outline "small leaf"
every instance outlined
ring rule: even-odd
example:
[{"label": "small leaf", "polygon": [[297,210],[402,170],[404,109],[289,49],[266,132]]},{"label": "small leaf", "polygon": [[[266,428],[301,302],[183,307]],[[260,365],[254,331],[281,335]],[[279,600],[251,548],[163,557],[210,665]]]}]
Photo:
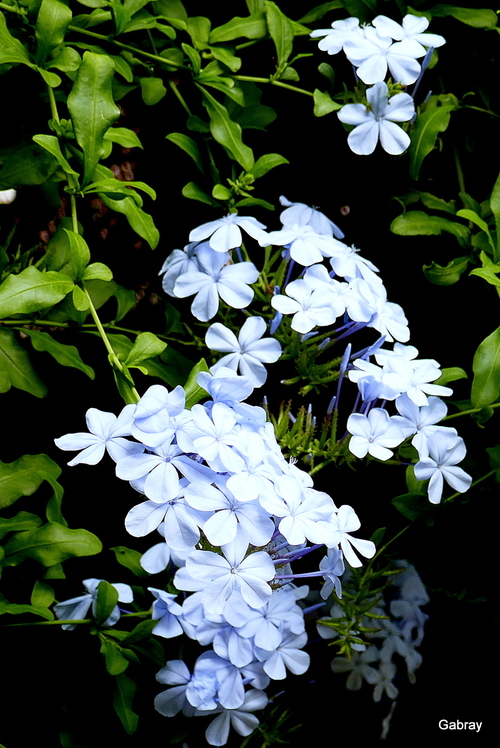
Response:
[{"label": "small leaf", "polygon": [[118,144],[123,147],[128,148],[132,148],[137,147],[142,149],[143,147],[136,133],[132,130],[122,127],[110,127],[104,135],[104,139]]},{"label": "small leaf", "polygon": [[341,9],[345,7],[342,0],[331,0],[331,1],[319,5],[307,12],[304,16],[299,19],[299,23],[306,24],[311,23],[322,18],[326,13],[332,10]]},{"label": "small leaf", "polygon": [[411,135],[411,144],[409,148],[410,162],[410,176],[414,179],[418,179],[423,160],[435,147],[439,133],[445,131],[449,124],[451,113],[459,107],[458,100],[451,94],[444,94],[437,96],[431,96],[425,107],[424,111],[418,116],[415,128]]},{"label": "small leaf", "polygon": [[32,66],[33,64],[30,59],[29,55],[23,44],[16,38],[11,35],[6,23],[5,15],[0,12],[0,65],[7,64],[18,64],[23,63]]},{"label": "small leaf", "polygon": [[221,104],[202,87],[196,84],[202,92],[205,106],[210,116],[210,131],[215,140],[228,149],[234,158],[246,171],[251,172],[254,162],[252,150],[242,142],[241,130],[241,126],[232,120],[226,108]]},{"label": "small leaf", "polygon": [[127,734],[133,734],[137,729],[139,717],[132,709],[132,704],[136,689],[136,684],[130,678],[123,674],[121,674],[116,677],[116,686],[113,693],[113,702],[114,708]]},{"label": "small leaf", "polygon": [[471,398],[473,408],[481,408],[497,401],[500,393],[500,326],[493,333],[483,340],[477,349],[473,361],[473,366],[474,378],[472,383]]},{"label": "small leaf", "polygon": [[113,279],[113,274],[110,268],[106,265],[100,262],[96,262],[91,264],[86,267],[83,277],[83,281],[96,280],[100,280],[108,282]]},{"label": "small leaf", "polygon": [[201,155],[198,146],[194,140],[188,136],[182,133],[171,133],[166,136],[166,139],[171,141],[187,153],[195,162],[199,170],[203,173],[204,169]]},{"label": "small leaf", "polygon": [[47,388],[37,375],[33,369],[28,355],[24,349],[17,343],[14,333],[10,330],[6,329],[0,329],[0,393],[7,392],[13,386],[17,388],[30,393],[39,398],[45,397],[47,393]]},{"label": "small leaf", "polygon": [[[36,528],[42,524],[42,520],[39,516],[29,512],[21,511],[13,517],[8,519],[0,517],[0,539],[10,532],[20,531],[24,531]],[[3,467],[3,463],[0,463],[0,481],[1,479],[1,472]]]},{"label": "small leaf", "polygon": [[145,578],[151,576],[142,567],[140,564],[141,553],[135,550],[122,546],[117,546],[109,549],[114,552],[116,557],[116,561],[124,567],[130,570],[136,577]]},{"label": "small leaf", "polygon": [[198,385],[197,378],[199,373],[209,371],[206,361],[202,358],[192,369],[184,387],[186,398],[186,409],[191,409],[193,405],[206,397],[207,395],[206,391]]},{"label": "small leaf", "polygon": [[212,30],[209,37],[210,44],[222,43],[234,40],[243,37],[249,39],[259,39],[264,38],[267,34],[267,28],[264,14],[260,13],[256,13],[246,17],[235,17],[227,23]]},{"label": "small leaf", "polygon": [[167,90],[161,78],[147,77],[140,78],[140,83],[142,94],[142,99],[147,106],[152,106],[156,104],[166,96]]},{"label": "small leaf", "polygon": [[425,519],[428,525],[434,524],[434,514],[436,510],[435,505],[430,503],[426,495],[416,495],[408,493],[394,498],[391,502],[402,515],[413,522],[419,519]]},{"label": "small leaf", "polygon": [[95,378],[95,373],[92,367],[85,365],[81,358],[77,348],[74,346],[61,343],[49,335],[51,334],[28,329],[24,329],[24,334],[28,335],[32,340],[33,347],[38,351],[49,353],[60,365],[78,369],[84,373],[92,380]]},{"label": "small leaf", "polygon": [[333,101],[328,93],[319,91],[319,89],[315,89],[314,94],[314,114],[317,118],[323,116],[333,111],[336,111],[342,108],[342,105]]},{"label": "small leaf", "polygon": [[468,228],[462,224],[440,216],[430,215],[421,211],[409,211],[395,218],[390,227],[392,232],[396,234],[406,236],[429,235],[439,235],[444,231],[453,234],[457,239],[461,245],[468,248],[470,245],[470,232]]},{"label": "small leaf", "polygon": [[201,202],[205,203],[214,207],[220,207],[220,204],[201,189],[197,184],[193,182],[188,182],[182,189],[182,195],[187,198],[197,200]]},{"label": "small leaf", "polygon": [[278,69],[282,68],[288,60],[293,50],[294,32],[291,21],[286,17],[274,2],[266,0],[265,7],[267,26],[271,37],[275,45],[278,64]]},{"label": "small leaf", "polygon": [[61,473],[60,467],[45,454],[31,455],[26,454],[10,464],[0,463],[0,509],[9,506],[22,496],[30,496],[35,492],[44,480],[48,481],[54,490],[62,490],[57,480]]},{"label": "small leaf", "polygon": [[37,41],[37,45],[36,60],[37,64],[42,64],[51,50],[60,45],[64,41],[66,29],[72,18],[72,13],[69,6],[59,0],[42,0],[38,14],[35,29],[35,34]]},{"label": "small leaf", "polygon": [[97,587],[97,596],[94,617],[97,626],[102,626],[112,613],[118,602],[118,592],[115,587],[106,581],[102,580]]},{"label": "small leaf", "polygon": [[101,640],[101,644],[100,653],[104,655],[106,664],[106,668],[109,674],[113,676],[118,676],[126,670],[130,662],[123,656],[121,647],[111,639],[103,636]]},{"label": "small leaf", "polygon": [[481,9],[465,8],[444,4],[440,4],[435,6],[428,11],[434,17],[440,17],[451,16],[465,24],[477,28],[489,28],[496,27],[497,23],[497,15],[493,9]]},{"label": "small leaf", "polygon": [[71,529],[57,523],[50,522],[34,530],[16,533],[5,545],[5,565],[10,566],[17,565],[27,558],[34,559],[44,566],[54,566],[71,557],[77,557],[93,555],[100,553],[102,549],[102,545],[100,541],[95,535],[84,529]]},{"label": "small leaf", "polygon": [[469,256],[455,258],[445,266],[441,266],[433,261],[430,265],[423,265],[423,273],[428,280],[436,285],[445,286],[451,285],[459,281],[462,274],[467,270],[469,263]]},{"label": "small leaf", "polygon": [[267,154],[260,157],[255,163],[251,172],[256,179],[261,177],[277,166],[283,164],[289,164],[288,160],[279,154],[275,153]]},{"label": "small leaf", "polygon": [[467,374],[462,368],[458,367],[450,367],[442,369],[441,376],[433,383],[440,385],[447,385],[448,383],[462,379],[467,379]]},{"label": "small leaf", "polygon": [[39,145],[50,153],[56,160],[66,174],[70,174],[78,176],[78,172],[73,169],[63,155],[59,145],[59,141],[57,137],[43,134],[33,136],[33,140]]},{"label": "small leaf", "polygon": [[72,230],[64,229],[68,237],[72,262],[75,274],[75,281],[78,281],[82,279],[85,269],[90,260],[90,251],[87,244],[81,235]]},{"label": "small leaf", "polygon": [[89,300],[87,296],[84,292],[79,286],[75,285],[72,294],[72,301],[76,310],[80,312],[86,312],[90,308],[90,304]]},{"label": "small leaf", "polygon": [[499,175],[493,188],[490,198],[490,207],[495,220],[496,232],[496,248],[494,254],[494,262],[500,262],[500,175]]},{"label": "small leaf", "polygon": [[31,605],[36,607],[49,608],[55,600],[55,597],[53,588],[45,582],[41,580],[36,580],[31,596]]},{"label": "small leaf", "polygon": [[126,367],[134,366],[147,359],[157,356],[164,351],[167,346],[165,342],[161,341],[157,336],[149,332],[143,332],[138,335],[124,363]]}]

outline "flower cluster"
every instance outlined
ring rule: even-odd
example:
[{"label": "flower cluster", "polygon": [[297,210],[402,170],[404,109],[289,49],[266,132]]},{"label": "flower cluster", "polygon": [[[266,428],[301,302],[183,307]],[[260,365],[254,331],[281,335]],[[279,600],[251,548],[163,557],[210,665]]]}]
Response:
[{"label": "flower cluster", "polygon": [[[364,644],[353,644],[353,656],[349,659],[342,657],[335,657],[330,665],[334,673],[348,673],[346,684],[348,690],[360,690],[363,680],[374,687],[373,700],[379,703],[384,693],[394,701],[400,692],[393,682],[397,673],[396,655],[404,660],[409,681],[415,683],[415,671],[421,665],[422,657],[417,649],[422,642],[424,634],[424,624],[428,617],[420,608],[430,602],[426,590],[414,567],[407,562],[401,560],[393,563],[403,573],[397,573],[389,579],[392,583],[388,589],[394,593],[390,600],[379,596],[374,602],[374,606],[363,622],[363,636],[372,643],[368,647]],[[337,635],[336,630],[321,623],[330,619],[325,618],[318,622],[318,631],[323,639],[334,639]],[[330,611],[331,618],[341,619],[344,611],[334,602]]]},{"label": "flower cluster", "polygon": [[[371,24],[360,26],[357,17],[333,22],[330,29],[317,29],[311,33],[312,38],[322,37],[318,47],[332,56],[342,50],[355,68],[357,77],[366,84],[373,87],[367,90],[368,107],[361,103],[345,105],[337,114],[343,123],[355,126],[348,138],[349,147],[359,155],[371,155],[379,141],[386,152],[396,155],[404,152],[410,144],[409,136],[395,122],[409,122],[414,117],[415,111],[412,97],[405,93],[399,93],[389,98],[385,78],[389,70],[393,81],[404,86],[415,84],[424,72],[434,48],[441,46],[446,42],[440,35],[425,33],[430,22],[424,17],[419,17],[408,14],[403,19],[401,25],[386,16],[377,16]],[[422,65],[417,61],[421,58],[425,58]]]},{"label": "flower cluster", "polygon": [[[184,662],[171,662],[158,675],[160,682],[173,686],[157,698],[157,709],[168,717],[183,709],[184,714],[218,714],[206,732],[209,744],[224,745],[230,723],[245,736],[255,728],[256,718],[246,713],[263,707],[268,700],[263,691],[271,679],[284,679],[287,669],[296,674],[306,672],[310,658],[302,650],[308,639],[304,629],[304,610],[296,603],[308,589],[292,587],[295,578],[318,577],[325,581],[326,595],[334,588],[341,595],[339,576],[344,572],[344,557],[353,567],[362,565],[357,553],[370,559],[376,551],[373,543],[350,535],[361,526],[353,509],[346,505],[337,508],[330,496],[313,488],[312,478],[284,458],[263,409],[243,402],[254,390],[249,380],[222,366],[215,373],[201,372],[197,381],[210,398],[186,410],[184,389],[178,386],[171,392],[159,385],[152,385],[136,405],[126,405],[118,417],[93,409],[86,415],[91,433],[68,434],[55,441],[64,450],[83,450],[70,463],[96,464],[106,449],[116,463],[116,474],[144,496],[144,500],[129,510],[124,522],[129,534],[140,538],[158,530],[164,539],[144,554],[144,568],[158,572],[171,563],[179,566],[172,582],[177,589],[191,594],[178,602],[175,595],[153,587],[153,618],[158,621],[153,633],[168,638],[183,634],[212,649],[200,655],[191,674]],[[293,574],[291,564],[321,546],[328,550],[319,568],[308,573]]]}]

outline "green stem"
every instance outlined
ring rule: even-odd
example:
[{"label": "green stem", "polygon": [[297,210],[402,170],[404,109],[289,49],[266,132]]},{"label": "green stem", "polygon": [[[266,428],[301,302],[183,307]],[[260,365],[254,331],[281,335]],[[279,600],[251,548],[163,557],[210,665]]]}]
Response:
[{"label": "green stem", "polygon": [[171,89],[189,116],[191,116],[191,112],[186,102],[183,97],[180,93],[176,84],[171,80],[168,81],[168,82]]},{"label": "green stem", "polygon": [[26,16],[26,12],[27,11],[18,9],[5,3],[0,2],[0,9],[7,10],[7,11],[15,13],[19,15]]},{"label": "green stem", "polygon": [[[494,469],[485,475],[475,481],[471,483],[471,485],[467,491],[467,492],[480,483],[497,473],[497,469]],[[445,499],[444,503],[451,501],[460,496],[465,492],[457,492]]]},{"label": "green stem", "polygon": [[253,76],[237,75],[232,75],[233,79],[237,80],[253,82],[260,83],[266,83],[290,90],[312,97],[315,95],[313,93],[304,89],[274,80],[267,78]]},{"label": "green stem", "polygon": [[[84,286],[83,290],[87,297],[91,314],[94,320],[95,324],[107,350],[112,364],[116,369],[122,373],[124,373],[124,367],[116,355],[102,324],[95,308],[88,290]],[[139,401],[140,397],[135,387],[131,387],[131,390],[135,397],[137,402]]]},{"label": "green stem", "polygon": [[57,106],[55,98],[54,91],[51,87],[47,85],[48,96],[52,117],[58,125],[60,121],[58,113]]},{"label": "green stem", "polygon": [[[86,624],[84,625],[95,623],[94,619],[81,619],[77,620],[69,619],[66,620],[62,619],[57,620],[29,622],[13,624],[4,624],[3,627],[29,627],[36,626],[59,625],[75,625]],[[151,614],[151,609],[144,611],[138,611],[131,613],[122,614],[120,619],[131,618],[148,618]]]},{"label": "green stem", "polygon": [[162,57],[158,55],[146,52],[131,45],[116,41],[113,37],[96,33],[70,24],[67,28],[70,31],[83,34],[99,40],[105,42],[112,44],[121,48],[155,61],[164,64],[174,67],[177,69],[188,69],[186,66]]},{"label": "green stem", "polygon": [[479,412],[485,407],[492,408],[492,409],[500,407],[500,402],[496,403],[486,406],[480,408],[476,408],[465,410],[455,414],[449,415],[443,418],[442,421],[450,420],[464,415],[467,415]]}]

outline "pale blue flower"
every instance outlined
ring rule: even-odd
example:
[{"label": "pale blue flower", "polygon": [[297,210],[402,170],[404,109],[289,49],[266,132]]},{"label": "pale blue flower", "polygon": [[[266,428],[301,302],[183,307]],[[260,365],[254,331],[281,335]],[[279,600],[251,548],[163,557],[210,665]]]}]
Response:
[{"label": "pale blue flower", "polygon": [[[94,617],[96,612],[98,589],[100,582],[105,580],[90,578],[83,581],[83,585],[88,592],[84,595],[66,600],[54,605],[54,611],[58,619],[63,620],[80,620],[85,619],[91,606]],[[118,601],[128,603],[133,602],[133,591],[129,585],[121,583],[112,583],[112,585],[118,593]],[[102,625],[107,626],[112,626],[116,624],[120,617],[120,610],[117,604],[109,617]],[[61,626],[65,630],[73,630],[77,625],[65,624]]]},{"label": "pale blue flower", "polygon": [[219,253],[225,253],[233,248],[240,247],[243,241],[240,228],[242,229],[255,239],[259,240],[265,234],[264,230],[266,226],[252,217],[248,216],[241,216],[235,213],[231,213],[223,218],[208,222],[199,226],[191,231],[189,235],[189,241],[199,241],[210,237],[209,244],[212,249]]}]

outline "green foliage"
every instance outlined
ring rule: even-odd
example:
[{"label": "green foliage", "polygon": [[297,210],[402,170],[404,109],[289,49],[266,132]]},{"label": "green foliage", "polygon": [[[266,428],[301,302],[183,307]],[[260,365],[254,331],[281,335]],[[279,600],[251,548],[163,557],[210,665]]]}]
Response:
[{"label": "green foliage", "polygon": [[3,562],[5,566],[15,566],[27,559],[33,559],[47,568],[61,563],[69,558],[93,555],[100,553],[102,549],[102,545],[99,539],[92,533],[83,529],[71,529],[55,522],[48,522],[40,527],[27,531],[15,533],[4,546],[5,557]]},{"label": "green foliage", "polygon": [[482,341],[475,353],[472,366],[474,374],[471,393],[471,401],[474,408],[481,408],[497,401],[500,394],[500,328],[498,328]]},{"label": "green foliage", "polygon": [[423,160],[434,150],[440,133],[445,131],[449,125],[451,113],[458,108],[459,104],[455,96],[451,94],[432,95],[417,119],[416,125],[411,135],[411,144],[409,149],[410,161],[410,174],[413,179],[418,179]]}]

